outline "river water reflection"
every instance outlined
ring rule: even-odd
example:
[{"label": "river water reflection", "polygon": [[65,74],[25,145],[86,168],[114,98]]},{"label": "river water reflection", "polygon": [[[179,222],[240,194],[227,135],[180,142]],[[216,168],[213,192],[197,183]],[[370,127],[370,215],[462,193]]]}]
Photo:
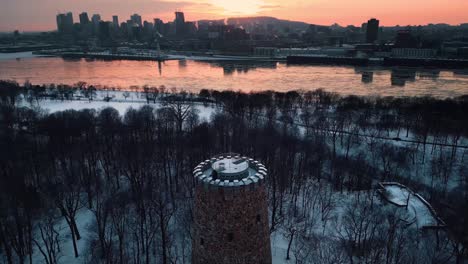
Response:
[{"label": "river water reflection", "polygon": [[370,67],[318,66],[290,65],[285,63],[271,62],[246,62],[238,61],[232,62],[210,61],[206,62],[189,60],[157,62],[147,61],[110,61],[77,59],[79,60],[66,60],[55,57],[24,57],[16,59],[8,58],[0,59],[0,79],[7,79],[22,82],[28,80],[35,84],[47,84],[51,83],[74,84],[81,81],[96,85],[125,88],[144,85],[174,87],[196,92],[204,88],[222,90],[240,90],[248,92],[266,90],[284,91],[295,90],[310,90],[321,89],[346,95],[415,96],[453,97],[468,94],[468,71],[454,71],[431,69],[388,68]]}]

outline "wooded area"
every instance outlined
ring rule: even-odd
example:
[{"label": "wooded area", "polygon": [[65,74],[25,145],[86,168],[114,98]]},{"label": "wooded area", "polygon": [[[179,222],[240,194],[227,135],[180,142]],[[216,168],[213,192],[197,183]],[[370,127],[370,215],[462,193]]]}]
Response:
[{"label": "wooded area", "polygon": [[[46,264],[58,263],[63,250],[56,228],[57,219],[66,219],[75,256],[85,255],[89,263],[190,263],[193,186],[192,169],[201,161],[218,153],[235,152],[260,160],[268,169],[268,186],[271,233],[282,232],[289,242],[287,256],[294,254],[296,263],[459,263],[467,256],[468,236],[468,163],[465,155],[468,151],[468,97],[441,100],[432,98],[399,98],[343,97],[320,90],[305,92],[271,92],[248,93],[202,90],[199,94],[169,93],[164,89],[146,87],[142,92],[149,103],[138,109],[130,109],[122,116],[113,108],[48,113],[27,104],[41,104],[48,100],[71,100],[78,93],[93,101],[95,89],[84,84],[75,87],[20,85],[10,82],[0,82],[0,260],[9,263],[33,263],[33,250],[38,251]],[[448,226],[447,231],[427,232],[406,227],[399,217],[399,213],[380,206],[373,191],[379,181],[399,181],[425,196]],[[95,241],[85,252],[79,252],[77,245],[83,231],[77,227],[77,213],[85,208],[93,213]],[[217,110],[209,120],[199,119],[194,104],[204,104]]]}]

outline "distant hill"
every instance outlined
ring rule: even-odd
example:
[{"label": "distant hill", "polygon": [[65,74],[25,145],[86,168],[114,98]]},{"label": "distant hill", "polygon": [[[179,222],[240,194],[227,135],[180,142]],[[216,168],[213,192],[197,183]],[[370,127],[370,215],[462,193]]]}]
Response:
[{"label": "distant hill", "polygon": [[250,29],[257,25],[260,25],[266,27],[270,24],[273,28],[280,29],[288,28],[291,30],[296,31],[300,31],[307,30],[310,24],[304,22],[287,20],[279,19],[274,17],[262,16],[256,16],[254,17],[233,17],[225,19],[215,20],[199,20],[198,23],[201,24],[211,23],[212,24],[222,24],[226,23],[229,25],[233,25],[242,26],[243,28]]},{"label": "distant hill", "polygon": [[232,25],[237,25],[242,26],[247,29],[254,27],[256,25],[269,26],[279,30],[288,29],[292,31],[306,31],[310,24],[298,21],[295,21],[280,19],[273,17],[261,16],[259,17],[233,17],[227,19],[227,24]]},{"label": "distant hill", "polygon": [[198,20],[198,24],[207,24],[220,25],[224,24],[225,20],[225,19],[210,20],[204,19],[206,20]]},{"label": "distant hill", "polygon": [[279,19],[274,17],[262,16],[255,17],[243,17],[227,18],[227,24],[232,25],[240,25],[244,26],[251,25],[271,25],[277,28],[283,28],[287,27],[291,29],[300,30],[306,30],[310,24],[304,22],[287,20]]}]

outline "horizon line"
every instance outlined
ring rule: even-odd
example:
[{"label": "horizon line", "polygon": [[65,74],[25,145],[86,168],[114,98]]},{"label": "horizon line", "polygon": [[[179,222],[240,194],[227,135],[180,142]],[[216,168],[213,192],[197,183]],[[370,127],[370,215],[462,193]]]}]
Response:
[{"label": "horizon line", "polygon": [[[357,25],[353,24],[343,25],[336,22],[329,25],[310,23],[304,21],[279,18],[274,16],[250,16],[231,16],[222,18],[212,19],[201,19],[190,21],[186,21],[188,22],[209,21],[222,20],[226,20],[232,18],[256,18],[265,17],[272,18],[285,21],[302,23],[310,25],[325,26],[329,27],[335,25],[345,28],[351,26],[360,27],[361,25]],[[424,24],[412,24],[402,25],[398,24],[392,25],[378,25],[383,28],[400,27],[413,27],[422,26],[439,25],[456,26],[460,26],[468,24],[468,21],[463,22],[456,24],[452,24],[444,22],[432,22]],[[6,30],[1,30],[0,33],[11,33],[17,30],[24,33],[32,33],[53,32],[58,29],[38,30],[23,30],[16,28],[18,29],[13,29],[5,31]],[[368,19],[374,18],[382,22],[378,17],[372,17]],[[82,13],[88,11],[84,11],[78,14],[78,15]],[[79,24],[78,21],[73,24]],[[151,21],[145,20],[142,21],[147,21],[151,23]],[[111,21],[109,20],[101,20],[104,21]],[[59,12],[57,14],[64,14]],[[70,12],[65,12],[66,14]],[[171,21],[170,19],[166,21]],[[361,22],[365,23],[366,21]]]}]

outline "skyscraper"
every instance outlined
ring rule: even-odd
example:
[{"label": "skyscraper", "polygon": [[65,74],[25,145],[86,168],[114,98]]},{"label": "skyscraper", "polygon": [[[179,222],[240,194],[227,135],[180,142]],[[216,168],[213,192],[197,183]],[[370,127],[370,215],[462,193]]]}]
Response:
[{"label": "skyscraper", "polygon": [[111,35],[110,34],[110,29],[111,23],[109,22],[104,21],[100,21],[99,24],[99,31],[98,29],[99,34],[99,38],[101,41],[105,41],[110,39]]},{"label": "skyscraper", "polygon": [[366,35],[366,42],[369,43],[373,43],[378,40],[379,22],[379,20],[373,18],[369,20],[368,20],[367,24]]},{"label": "skyscraper", "polygon": [[65,14],[58,14],[56,18],[57,24],[57,28],[59,33],[62,34],[71,34],[73,30],[73,16],[71,12],[69,12]]},{"label": "skyscraper", "polygon": [[362,33],[366,33],[367,31],[367,23],[362,23],[361,27],[361,31]]},{"label": "skyscraper", "polygon": [[81,13],[79,16],[80,24],[83,26],[89,24],[90,21],[89,18],[88,14],[85,12]]},{"label": "skyscraper", "polygon": [[93,24],[99,24],[99,23],[101,20],[101,16],[98,14],[93,14],[92,19]]},{"label": "skyscraper", "polygon": [[112,23],[114,28],[118,28],[119,26],[119,21],[118,16],[115,15],[111,18],[113,18]]},{"label": "skyscraper", "polygon": [[56,17],[57,29],[59,33],[63,33],[64,29],[64,22],[63,22],[65,19],[65,15],[63,14],[58,14]]},{"label": "skyscraper", "polygon": [[164,35],[165,34],[164,29],[164,24],[162,20],[158,18],[155,18],[154,21],[154,27],[156,31],[160,34]]},{"label": "skyscraper", "polygon": [[185,19],[184,14],[183,12],[175,12],[175,21],[178,22],[185,23]]},{"label": "skyscraper", "polygon": [[175,22],[174,20],[175,26],[176,32],[175,32],[177,36],[181,36],[185,35],[186,32],[185,21],[184,13],[182,12],[175,12]]},{"label": "skyscraper", "polygon": [[101,20],[101,16],[98,14],[94,14],[92,17],[91,21],[92,21],[93,26],[93,30],[94,34],[96,34],[97,36],[99,29],[99,23]]},{"label": "skyscraper", "polygon": [[135,14],[131,16],[131,21],[135,24],[136,24],[140,27],[142,27],[142,19],[140,15],[136,14]]},{"label": "skyscraper", "polygon": [[72,28],[74,23],[73,19],[73,15],[72,12],[68,12],[66,15],[66,21],[65,19],[66,26]]}]

